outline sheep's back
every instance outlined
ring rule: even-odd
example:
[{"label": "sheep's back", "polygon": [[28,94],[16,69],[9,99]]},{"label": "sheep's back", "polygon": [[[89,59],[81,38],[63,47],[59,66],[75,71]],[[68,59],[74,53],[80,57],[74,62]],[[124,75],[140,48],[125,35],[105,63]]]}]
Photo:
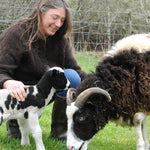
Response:
[{"label": "sheep's back", "polygon": [[125,112],[124,116],[128,116],[128,114],[132,114],[131,117],[135,112],[142,111],[142,110],[149,111],[150,109],[150,57],[150,53],[149,51],[144,53],[139,53],[133,50],[129,51],[123,51],[119,53],[113,57],[106,57],[103,61],[99,62],[98,66],[96,68],[96,75],[98,79],[102,80],[97,86],[101,87],[101,83],[103,82],[103,86],[110,94],[112,98],[112,105],[114,105],[114,107],[120,113]]}]

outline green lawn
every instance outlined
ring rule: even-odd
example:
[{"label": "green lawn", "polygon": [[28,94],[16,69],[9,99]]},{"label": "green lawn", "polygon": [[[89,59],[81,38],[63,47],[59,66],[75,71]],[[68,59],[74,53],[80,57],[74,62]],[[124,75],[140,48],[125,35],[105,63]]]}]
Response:
[{"label": "green lawn", "polygon": [[75,54],[76,58],[77,58],[78,62],[83,70],[88,73],[92,72],[90,71],[95,71],[95,66],[97,66],[98,62],[101,60],[102,54],[100,53],[84,52],[79,52]]},{"label": "green lawn", "polygon": [[[134,126],[133,128],[117,126],[113,122],[109,122],[109,124],[107,124],[103,130],[99,131],[99,132],[93,139],[89,145],[88,150],[135,150],[136,148],[136,135]],[[46,107],[40,120],[40,125],[42,129],[43,133],[43,140],[46,150],[67,150],[66,146],[66,142],[57,141],[57,140],[48,137],[51,129],[50,127],[51,121],[51,116],[52,108],[53,104],[50,104],[50,105]],[[30,135],[31,146],[26,146],[24,147],[20,145],[20,140],[8,139],[7,137],[6,126],[6,122],[4,122],[0,128],[0,150],[35,150],[35,144],[31,134]],[[101,54],[95,53],[77,53],[76,56],[77,59],[82,68],[87,72],[94,71],[94,66],[96,66],[98,62],[101,58]],[[148,118],[147,121],[147,125],[149,125],[150,127],[150,118]],[[147,126],[148,134],[150,134],[150,128],[148,127]]]}]

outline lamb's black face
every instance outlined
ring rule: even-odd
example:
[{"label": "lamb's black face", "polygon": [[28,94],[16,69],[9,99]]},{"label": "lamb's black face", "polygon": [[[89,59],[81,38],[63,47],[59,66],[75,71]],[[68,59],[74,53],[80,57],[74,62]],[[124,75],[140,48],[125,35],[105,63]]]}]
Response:
[{"label": "lamb's black face", "polygon": [[67,80],[63,72],[56,71],[56,73],[55,70],[53,70],[55,73],[55,77],[53,81],[54,81],[55,84],[54,85],[55,87],[53,88],[60,89],[64,89],[66,87],[67,81]]},{"label": "lamb's black face", "polygon": [[76,112],[75,113],[73,116],[73,121],[74,123],[73,128],[74,132],[78,138],[82,139],[84,141],[91,139],[95,134],[97,132],[96,127],[95,120],[94,122],[93,117],[94,119],[92,111],[91,112],[90,108],[83,108],[81,109],[80,109]]},{"label": "lamb's black face", "polygon": [[56,69],[52,70],[53,72],[53,80],[52,80],[54,84],[53,85],[55,89],[68,89],[68,88],[70,84],[68,80],[65,76],[64,72],[59,70],[54,70]]}]

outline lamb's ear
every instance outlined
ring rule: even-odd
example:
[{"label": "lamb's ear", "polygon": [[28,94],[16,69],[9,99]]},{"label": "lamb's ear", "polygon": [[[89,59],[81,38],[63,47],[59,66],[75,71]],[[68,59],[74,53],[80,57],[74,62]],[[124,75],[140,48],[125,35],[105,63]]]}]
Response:
[{"label": "lamb's ear", "polygon": [[72,88],[69,88],[67,92],[66,100],[67,104],[67,105],[71,105],[71,103],[75,101],[76,93],[76,89]]},{"label": "lamb's ear", "polygon": [[44,68],[45,73],[46,72],[50,70],[50,66],[49,65],[45,65]]}]

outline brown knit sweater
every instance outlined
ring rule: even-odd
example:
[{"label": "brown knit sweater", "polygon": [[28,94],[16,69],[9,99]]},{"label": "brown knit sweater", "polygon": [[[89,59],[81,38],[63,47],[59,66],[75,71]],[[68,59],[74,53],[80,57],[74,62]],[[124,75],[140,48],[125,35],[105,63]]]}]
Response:
[{"label": "brown knit sweater", "polygon": [[37,39],[32,45],[31,51],[27,45],[27,42],[29,38],[27,33],[25,32],[26,28],[26,25],[22,24],[21,26],[19,23],[14,25],[9,28],[1,35],[0,40],[0,88],[3,88],[3,82],[9,79],[13,79],[21,81],[25,84],[31,85],[37,83],[43,74],[44,72],[44,65],[49,65],[50,67],[55,66],[59,66],[63,68],[64,69],[71,68],[76,70],[79,74],[82,80],[86,75],[87,74],[83,71],[81,69],[73,55],[72,49],[70,45],[69,39],[64,38],[66,37],[58,38],[54,36],[46,38],[46,42],[38,38]]}]

